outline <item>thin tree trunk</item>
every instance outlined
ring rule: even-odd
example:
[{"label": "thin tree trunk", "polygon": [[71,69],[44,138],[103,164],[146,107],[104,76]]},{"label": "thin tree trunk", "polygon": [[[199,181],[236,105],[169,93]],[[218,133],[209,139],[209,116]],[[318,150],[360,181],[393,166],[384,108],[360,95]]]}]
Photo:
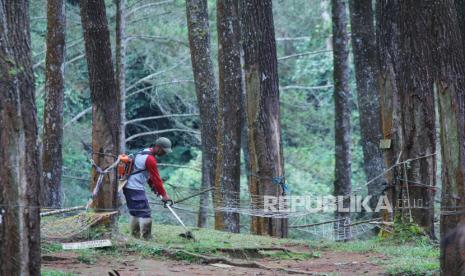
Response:
[{"label": "thin tree trunk", "polygon": [[[192,67],[195,81],[197,100],[199,107],[201,126],[202,164],[202,176],[201,191],[214,186],[215,174],[216,140],[217,118],[217,104],[218,90],[215,78],[213,65],[211,57],[210,42],[210,31],[208,19],[208,9],[207,0],[186,0],[186,7]],[[200,198],[200,205],[197,225],[200,227],[207,227],[208,203],[209,193],[203,193]]]},{"label": "thin tree trunk", "polygon": [[[388,168],[400,161],[415,159],[405,166],[397,166],[391,175],[391,185],[392,205],[402,208],[395,208],[395,216],[405,222],[413,222],[422,227],[430,236],[434,238],[434,192],[433,188],[436,182],[436,159],[434,155],[436,148],[435,111],[432,72],[432,60],[430,36],[431,16],[427,7],[428,2],[418,1],[388,1],[382,2],[381,7],[388,16],[382,22],[389,25],[380,26],[380,33],[387,35],[380,38],[379,44],[384,54],[381,60],[381,72],[385,72],[388,65],[392,66],[391,77],[396,83],[396,89],[392,91],[387,91],[391,84],[381,88],[383,102],[383,108],[389,109],[392,115],[383,117],[383,134],[385,138],[392,140],[392,147],[386,153]],[[392,93],[391,98],[387,98],[387,92]],[[428,157],[416,159],[424,156]],[[386,13],[390,11],[395,13]],[[387,30],[381,29],[392,28]]]},{"label": "thin tree trunk", "polygon": [[[379,96],[377,84],[378,69],[377,60],[374,21],[372,2],[371,0],[349,0],[351,27],[351,34],[353,49],[355,68],[355,73],[357,88],[357,95],[359,114],[359,119],[364,160],[364,170],[367,181],[374,179],[384,172],[385,167],[384,164],[383,154],[379,147],[379,143],[381,139],[381,117]],[[373,200],[370,201],[370,208],[375,209],[377,202],[376,197],[381,195],[386,184],[384,176],[374,181],[368,185],[368,195],[373,195]],[[374,212],[373,216],[378,216]]]},{"label": "thin tree trunk", "polygon": [[[280,118],[279,93],[279,83],[277,65],[277,59],[275,35],[271,0],[241,0],[242,37],[244,53],[244,64],[246,80],[248,137],[249,167],[249,189],[252,197],[256,200],[264,200],[266,196],[277,197],[278,203],[283,192],[281,184],[284,184],[284,170]],[[251,232],[255,234],[287,237],[288,231],[288,220],[284,218],[252,217],[251,226]],[[258,202],[253,208],[263,210],[263,202]]]},{"label": "thin tree trunk", "polygon": [[[334,73],[333,71],[334,85],[335,117],[335,171],[334,196],[345,196],[351,194],[351,119],[351,95],[349,87],[349,75],[350,71],[349,64],[349,39],[347,26],[348,22],[347,10],[346,5],[344,0],[332,0],[332,18]],[[350,227],[346,227],[339,222],[335,224],[335,232],[337,239],[346,240],[351,239],[351,234]],[[343,223],[350,224],[350,212],[336,212],[336,219],[346,218]],[[343,205],[349,207],[349,200],[344,200]]]},{"label": "thin tree trunk", "polygon": [[[120,113],[120,96],[116,91],[111,52],[109,31],[106,17],[104,0],[81,0],[81,18],[84,31],[84,37],[89,76],[89,80],[93,107],[92,138],[92,153],[94,162],[103,169],[112,164],[119,152]],[[117,182],[116,171],[112,170],[107,176],[105,176],[94,207],[97,209],[111,209],[116,208]],[[94,168],[93,175],[92,190],[99,175]]]},{"label": "thin tree trunk", "polygon": [[0,90],[2,95],[0,99],[0,159],[3,163],[0,167],[0,240],[0,275],[40,275],[41,260],[40,255],[40,232],[39,201],[40,185],[39,158],[37,124],[37,113],[35,104],[34,81],[31,59],[29,17],[29,3],[25,0],[8,1],[0,0]]},{"label": "thin tree trunk", "polygon": [[[463,224],[462,231],[456,227],[465,220],[465,214],[462,209],[465,204],[465,187],[464,183],[465,167],[465,131],[463,127],[465,123],[465,56],[457,12],[454,8],[452,0],[443,1],[435,1],[432,7],[433,15],[433,44],[435,72],[435,82],[439,102],[442,167],[441,222],[440,227],[441,237],[446,238],[446,242],[441,243],[441,275],[465,275],[465,270],[463,253],[465,249],[463,245]],[[455,230],[458,235],[453,239],[449,239]]]},{"label": "thin tree trunk", "polygon": [[66,23],[65,0],[49,0],[47,3],[47,42],[46,65],[45,102],[43,126],[42,166],[41,206],[58,208],[61,207],[62,201],[61,195],[62,191],[61,183],[62,165],[63,122],[64,81]]},{"label": "thin tree trunk", "polygon": [[126,152],[126,138],[125,134],[126,116],[126,77],[125,70],[126,48],[125,25],[126,25],[125,14],[126,0],[115,0],[116,4],[116,32],[115,41],[116,39],[115,56],[116,61],[115,64],[116,88],[116,92],[119,96],[120,102],[120,133],[119,140],[120,144],[119,146],[120,152]]},{"label": "thin tree trunk", "polygon": [[[217,0],[217,7],[218,52],[219,74],[219,102],[218,106],[217,149],[215,176],[215,188],[216,186],[214,201],[215,207],[239,208],[240,178],[241,123],[242,109],[241,103],[242,85],[240,51],[240,34],[238,16],[238,0]],[[215,211],[215,229],[225,230],[231,232],[240,232],[239,217],[239,213],[233,210],[229,211]]]}]

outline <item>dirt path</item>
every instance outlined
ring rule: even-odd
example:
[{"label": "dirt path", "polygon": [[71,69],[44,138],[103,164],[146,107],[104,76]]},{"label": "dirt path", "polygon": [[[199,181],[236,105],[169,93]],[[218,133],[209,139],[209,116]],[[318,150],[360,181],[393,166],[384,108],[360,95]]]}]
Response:
[{"label": "dirt path", "polygon": [[[71,272],[78,275],[108,275],[108,272],[114,269],[118,271],[121,276],[136,276],[175,275],[179,276],[192,275],[220,276],[235,275],[286,275],[283,273],[260,269],[247,268],[227,266],[220,264],[218,266],[197,264],[184,261],[177,261],[163,258],[149,259],[134,255],[116,257],[106,256],[102,256],[97,259],[94,264],[87,264],[79,262],[77,253],[68,252],[62,252],[43,257],[43,269]],[[260,259],[257,261],[270,267],[281,267],[309,272],[315,272],[315,275],[330,273],[338,275],[383,275],[383,267],[372,263],[373,258],[385,258],[381,255],[365,254],[338,252],[322,251],[319,258],[315,258],[307,260],[284,260]]]}]

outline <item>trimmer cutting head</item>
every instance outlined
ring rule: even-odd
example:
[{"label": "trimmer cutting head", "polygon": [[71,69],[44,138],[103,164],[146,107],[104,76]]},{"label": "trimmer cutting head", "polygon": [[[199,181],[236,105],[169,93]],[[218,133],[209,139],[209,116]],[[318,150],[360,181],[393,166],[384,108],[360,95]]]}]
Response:
[{"label": "trimmer cutting head", "polygon": [[193,235],[191,231],[187,231],[187,232],[179,234],[179,236],[185,238],[189,240],[194,240],[195,242],[195,237]]}]

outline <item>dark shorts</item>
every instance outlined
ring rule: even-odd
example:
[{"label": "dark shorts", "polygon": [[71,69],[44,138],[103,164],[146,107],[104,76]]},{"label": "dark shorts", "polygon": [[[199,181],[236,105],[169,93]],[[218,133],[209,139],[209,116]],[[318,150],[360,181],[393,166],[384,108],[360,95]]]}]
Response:
[{"label": "dark shorts", "polygon": [[123,188],[123,192],[125,196],[129,212],[132,216],[142,218],[150,218],[151,216],[151,212],[147,197],[146,196],[145,191],[141,190],[138,190]]}]

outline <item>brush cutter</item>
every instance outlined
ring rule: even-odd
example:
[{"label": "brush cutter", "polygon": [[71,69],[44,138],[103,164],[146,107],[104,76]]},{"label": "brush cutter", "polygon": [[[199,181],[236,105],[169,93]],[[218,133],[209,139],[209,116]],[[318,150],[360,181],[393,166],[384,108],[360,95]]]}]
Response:
[{"label": "brush cutter", "polygon": [[[183,237],[183,238],[195,240],[195,239],[192,233],[186,226],[180,218],[172,208],[173,207],[171,207],[173,203],[171,200],[167,201],[162,200],[163,202],[164,207],[169,209],[172,214],[183,227],[186,231],[185,233],[181,233],[179,236]],[[161,195],[160,198],[162,198]]]}]

